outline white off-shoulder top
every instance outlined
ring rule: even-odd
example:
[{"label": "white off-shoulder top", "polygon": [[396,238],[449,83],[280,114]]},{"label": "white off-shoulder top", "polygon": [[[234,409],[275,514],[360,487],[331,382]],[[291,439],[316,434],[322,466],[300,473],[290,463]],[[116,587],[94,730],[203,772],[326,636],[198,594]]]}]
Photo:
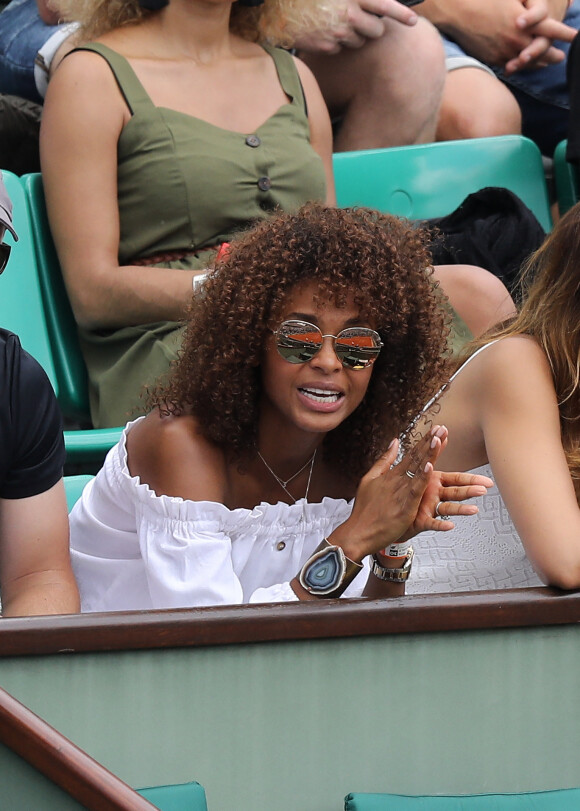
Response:
[{"label": "white off-shoulder top", "polygon": [[[349,517],[353,501],[325,498],[321,503],[309,503],[302,499],[292,505],[263,503],[252,509],[229,509],[220,503],[187,501],[176,497],[158,496],[137,477],[132,477],[127,466],[126,437],[137,420],[127,425],[119,442],[108,454],[101,470],[87,486],[70,515],[72,561],[80,590],[83,611],[106,611],[292,601],[297,599],[289,583],[323,539]],[[368,564],[365,560],[363,570],[345,591],[344,597],[360,597],[368,576]]]}]

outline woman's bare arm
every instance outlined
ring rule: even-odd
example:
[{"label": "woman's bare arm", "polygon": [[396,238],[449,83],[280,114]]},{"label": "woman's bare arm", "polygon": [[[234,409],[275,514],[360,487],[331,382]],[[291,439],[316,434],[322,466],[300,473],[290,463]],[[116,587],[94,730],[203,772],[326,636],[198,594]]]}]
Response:
[{"label": "woman's bare arm", "polygon": [[84,328],[112,328],[182,318],[192,295],[192,273],[168,268],[119,266],[118,257],[120,227],[117,198],[117,141],[130,114],[107,64],[98,54],[78,51],[64,59],[50,82],[45,103],[41,131],[41,162],[50,221],[64,276],[76,319]]},{"label": "woman's bare arm", "polygon": [[[529,336],[515,336],[497,342],[479,355],[460,374],[443,400],[437,419],[445,419],[455,440],[461,442],[463,432],[480,433],[498,488],[530,559],[545,583],[563,588],[580,588],[580,512],[561,443],[558,405],[547,358],[537,343]],[[439,462],[446,470],[456,465],[457,459],[451,443]],[[463,423],[456,432],[453,428],[454,416]],[[482,460],[474,458],[474,466]]]}]

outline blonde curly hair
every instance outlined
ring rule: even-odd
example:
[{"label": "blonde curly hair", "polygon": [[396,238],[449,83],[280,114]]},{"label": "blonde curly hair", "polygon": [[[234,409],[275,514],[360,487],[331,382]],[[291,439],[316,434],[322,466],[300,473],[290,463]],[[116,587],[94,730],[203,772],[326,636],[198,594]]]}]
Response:
[{"label": "blonde curly hair", "polygon": [[[230,24],[231,31],[247,40],[256,42],[289,47],[300,34],[327,29],[346,19],[346,0],[265,0],[263,5],[255,7],[243,6],[238,3],[233,3]],[[159,12],[142,8],[138,0],[53,0],[51,6],[59,13],[61,22],[75,21],[80,23],[79,39],[86,41],[95,39],[112,30],[124,25],[137,23]]]}]

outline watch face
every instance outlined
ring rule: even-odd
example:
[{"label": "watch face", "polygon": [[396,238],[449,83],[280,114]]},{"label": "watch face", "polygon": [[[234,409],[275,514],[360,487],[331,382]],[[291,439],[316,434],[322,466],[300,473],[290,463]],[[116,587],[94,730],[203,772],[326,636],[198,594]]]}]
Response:
[{"label": "watch face", "polygon": [[346,570],[346,563],[339,547],[331,547],[314,554],[304,566],[300,574],[299,581],[306,590],[315,595],[324,595],[335,591],[341,584],[344,578]]}]

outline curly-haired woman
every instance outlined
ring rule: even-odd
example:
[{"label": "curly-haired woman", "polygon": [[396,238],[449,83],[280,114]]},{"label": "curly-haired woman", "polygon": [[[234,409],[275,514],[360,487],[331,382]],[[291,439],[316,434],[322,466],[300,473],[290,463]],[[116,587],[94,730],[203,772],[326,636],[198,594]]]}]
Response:
[{"label": "curly-haired woman", "polygon": [[[414,444],[407,434],[402,443],[405,456],[397,466],[398,440],[436,386],[445,378],[444,349],[448,329],[437,286],[425,269],[430,262],[422,233],[396,219],[365,210],[343,210],[311,204],[293,214],[279,215],[259,225],[235,241],[192,306],[182,351],[168,381],[152,392],[153,411],[128,425],[123,436],[71,514],[71,545],[85,610],[111,610],[277,601],[346,595],[401,593],[413,559],[408,539],[422,529],[452,529],[453,523],[435,521],[435,504],[444,502],[447,516],[476,513],[455,500],[483,494],[491,483],[486,477],[432,471],[448,433],[439,425]],[[383,550],[374,562],[369,576],[368,556]]]},{"label": "curly-haired woman", "polygon": [[[266,0],[260,7],[250,0],[141,0],[71,0],[67,9],[61,0],[61,15],[81,22],[77,37],[97,41],[66,56],[50,81],[44,109],[41,136],[42,169],[52,230],[75,316],[89,373],[92,415],[95,426],[117,425],[144,409],[140,394],[143,383],[153,383],[174,358],[183,336],[182,324],[197,274],[205,269],[212,249],[275,209],[293,211],[310,199],[334,203],[330,121],[319,89],[308,68],[275,44],[289,44],[298,33],[326,26],[343,8],[342,0]],[[484,297],[470,288],[473,272],[457,286],[469,285],[462,300],[480,305]],[[479,323],[467,325],[478,334]]]},{"label": "curly-haired woman", "polygon": [[416,570],[408,591],[422,592],[484,589],[548,584],[565,589],[580,589],[580,268],[580,205],[575,206],[562,217],[539,250],[530,258],[523,275],[523,304],[517,317],[468,347],[470,354],[443,395],[437,419],[445,422],[453,439],[437,463],[445,470],[467,470],[492,476],[498,486],[485,497],[477,519],[465,526],[462,521],[444,540],[428,532],[416,539]]}]

